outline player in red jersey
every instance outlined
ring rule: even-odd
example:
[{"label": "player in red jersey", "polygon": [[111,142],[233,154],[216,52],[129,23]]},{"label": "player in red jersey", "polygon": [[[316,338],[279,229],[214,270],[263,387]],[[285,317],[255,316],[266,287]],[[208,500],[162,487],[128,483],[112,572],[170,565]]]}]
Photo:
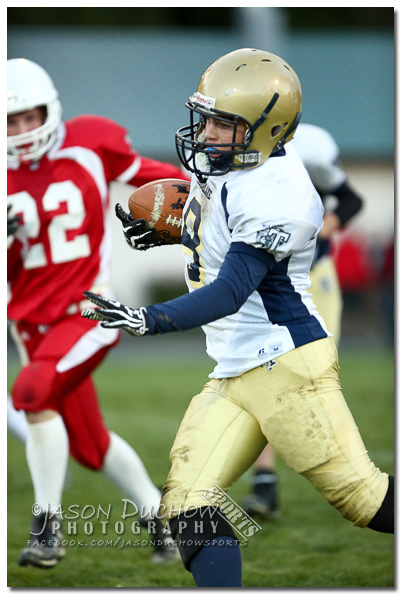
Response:
[{"label": "player in red jersey", "polygon": [[[80,311],[89,304],[82,300],[83,290],[90,290],[112,298],[113,291],[110,285],[111,235],[108,186],[112,180],[138,186],[163,177],[185,178],[183,172],[177,167],[140,156],[132,147],[126,130],[114,121],[101,117],[86,115],[66,121],[61,120],[62,109],[53,82],[42,67],[26,59],[8,59],[7,155],[8,159],[8,318],[11,322],[11,332],[20,354],[22,367],[11,391],[15,409],[25,411],[28,423],[26,454],[34,490],[36,514],[32,523],[31,536],[19,559],[19,564],[48,568],[54,566],[65,554],[58,525],[62,494],[69,453],[80,463],[93,470],[100,470],[143,511],[142,520],[146,523],[159,506],[160,493],[153,484],[136,452],[121,438],[104,426],[91,374],[118,341],[119,336],[81,318]],[[154,561],[170,560],[175,552],[162,532],[153,554]]]}]

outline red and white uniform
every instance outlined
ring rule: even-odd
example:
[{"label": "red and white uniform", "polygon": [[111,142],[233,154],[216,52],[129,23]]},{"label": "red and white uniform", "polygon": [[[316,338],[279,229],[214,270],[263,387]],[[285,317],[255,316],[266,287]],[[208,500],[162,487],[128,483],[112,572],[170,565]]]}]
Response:
[{"label": "red and white uniform", "polygon": [[[112,297],[110,284],[111,268],[111,228],[109,218],[109,185],[113,180],[139,186],[157,179],[186,177],[178,167],[143,157],[133,150],[126,130],[114,121],[99,116],[81,116],[60,124],[55,144],[41,160],[32,164],[8,165],[8,204],[12,205],[10,215],[22,215],[22,224],[8,249],[8,317],[13,323],[13,333],[25,365],[13,388],[14,407],[28,411],[57,410],[62,414],[68,430],[73,455],[84,464],[98,468],[109,443],[98,408],[96,394],[89,376],[111,347],[117,343],[118,335],[80,318],[83,301],[83,291],[90,290]],[[93,431],[100,437],[97,456],[88,455],[89,446],[75,444],[87,423],[94,426]],[[87,440],[92,440],[90,431]]]},{"label": "red and white uniform", "polygon": [[22,214],[23,224],[8,252],[8,274],[10,293],[8,315],[9,319],[45,324],[54,322],[66,313],[70,305],[82,301],[82,292],[94,286],[104,287],[110,283],[111,230],[109,220],[109,201],[108,186],[112,180],[139,186],[156,179],[169,177],[184,178],[180,168],[141,157],[132,149],[126,130],[109,119],[92,116],[81,116],[61,124],[57,142],[36,166],[21,165],[15,169],[8,169],[8,199],[12,206],[12,214]]}]

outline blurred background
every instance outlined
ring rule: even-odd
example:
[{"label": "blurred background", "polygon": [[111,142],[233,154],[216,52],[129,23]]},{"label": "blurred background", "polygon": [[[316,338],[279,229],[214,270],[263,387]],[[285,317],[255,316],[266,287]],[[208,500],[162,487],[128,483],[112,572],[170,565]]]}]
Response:
[{"label": "blurred background", "polygon": [[[24,57],[39,63],[47,70],[60,94],[65,119],[85,113],[99,114],[116,120],[128,129],[135,149],[141,154],[178,164],[174,141],[175,131],[190,121],[184,103],[196,89],[201,75],[212,62],[222,55],[240,47],[257,47],[280,55],[296,70],[303,87],[303,122],[323,126],[334,136],[341,150],[341,161],[352,185],[364,199],[364,207],[348,228],[338,234],[334,243],[335,258],[344,296],[341,348],[393,349],[394,240],[394,8],[186,8],[164,7],[134,8],[8,8],[8,58]],[[164,247],[138,254],[128,250],[116,219],[112,216],[114,237],[113,278],[118,299],[135,307],[173,297],[186,291],[180,246]],[[112,207],[117,200],[125,206],[132,189],[115,183],[112,187]],[[204,351],[203,333],[189,333],[199,344],[200,353]]]}]

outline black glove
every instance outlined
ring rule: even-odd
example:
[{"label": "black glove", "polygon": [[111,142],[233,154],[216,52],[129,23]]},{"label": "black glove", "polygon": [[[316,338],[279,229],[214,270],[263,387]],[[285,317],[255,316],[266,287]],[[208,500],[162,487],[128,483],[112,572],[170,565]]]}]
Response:
[{"label": "black glove", "polygon": [[121,329],[127,331],[130,335],[141,336],[148,332],[148,316],[145,306],[138,309],[132,309],[118,302],[87,291],[82,294],[95,304],[101,308],[91,308],[85,309],[81,312],[81,316],[90,320],[101,321],[102,328]]},{"label": "black glove", "polygon": [[12,205],[8,205],[7,208],[7,236],[11,236],[15,234],[17,230],[21,223],[21,216],[19,215],[13,216],[9,216],[9,213],[12,208]]},{"label": "black glove", "polygon": [[147,249],[165,244],[165,240],[163,238],[157,237],[157,231],[153,228],[149,228],[147,222],[143,219],[134,219],[131,214],[125,212],[118,202],[115,207],[115,211],[116,215],[123,225],[123,233],[126,241],[130,247],[136,250],[147,250]]}]

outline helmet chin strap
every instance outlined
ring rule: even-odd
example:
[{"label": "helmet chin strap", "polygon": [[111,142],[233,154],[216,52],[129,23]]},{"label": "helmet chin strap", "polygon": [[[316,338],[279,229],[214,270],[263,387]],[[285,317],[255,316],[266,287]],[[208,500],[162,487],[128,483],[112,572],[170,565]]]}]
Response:
[{"label": "helmet chin strap", "polygon": [[275,93],[268,104],[264,111],[261,114],[254,124],[251,129],[253,133],[257,130],[259,126],[263,124],[268,117],[269,114],[271,110],[272,110],[279,98],[279,94]]},{"label": "helmet chin strap", "polygon": [[284,145],[288,137],[294,132],[298,125],[300,121],[301,117],[301,112],[298,112],[295,118],[284,135],[280,140],[272,152],[276,152],[281,149]]},{"label": "helmet chin strap", "polygon": [[[260,125],[267,119],[270,112],[272,110],[279,98],[279,94],[275,93],[269,103],[265,109],[261,114],[254,124],[251,129],[253,133],[257,130]],[[284,145],[288,137],[294,132],[298,125],[300,121],[301,117],[301,112],[298,112],[294,120],[278,143],[273,150],[272,153],[279,151]]]}]

